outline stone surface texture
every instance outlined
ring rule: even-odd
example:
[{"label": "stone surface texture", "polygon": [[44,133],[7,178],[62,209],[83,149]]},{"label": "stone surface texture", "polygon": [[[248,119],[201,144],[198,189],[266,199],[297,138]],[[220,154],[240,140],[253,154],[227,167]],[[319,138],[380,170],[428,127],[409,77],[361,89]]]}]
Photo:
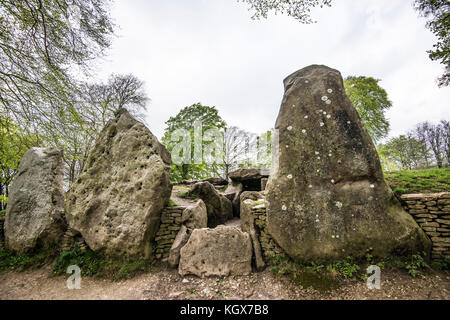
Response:
[{"label": "stone surface texture", "polygon": [[170,154],[145,125],[135,119],[124,109],[119,109],[114,119],[110,120],[100,134],[81,174],[68,192],[65,203],[66,215],[70,227],[80,232],[90,248],[95,251],[100,251],[112,256],[142,256],[149,257],[151,253],[151,244],[160,225],[161,214],[171,194],[172,186],[169,181],[171,159]]},{"label": "stone surface texture", "polygon": [[279,166],[272,171],[266,190],[268,204],[267,227],[270,234],[286,253],[295,260],[320,262],[340,259],[350,256],[358,259],[370,251],[372,255],[382,257],[393,254],[403,255],[430,250],[431,242],[411,217],[402,208],[385,182],[376,150],[356,110],[346,95],[341,74],[336,70],[323,66],[313,65],[300,70],[284,79],[285,92],[275,127],[279,132]]},{"label": "stone surface texture", "polygon": [[245,233],[234,227],[218,226],[217,228],[211,229],[195,229],[192,233],[187,243],[181,250],[181,255],[179,267],[179,274],[183,276],[190,274],[196,275],[200,277],[217,276],[217,277],[235,275],[247,275],[251,273],[252,269],[251,263],[252,261],[252,246],[249,234]]},{"label": "stone surface texture", "polygon": [[49,247],[59,243],[66,229],[66,224],[64,220],[63,162],[63,151],[60,149],[32,148],[25,153],[20,163],[19,169],[10,189],[4,227],[5,242],[7,248],[19,253],[24,253],[39,247]]}]

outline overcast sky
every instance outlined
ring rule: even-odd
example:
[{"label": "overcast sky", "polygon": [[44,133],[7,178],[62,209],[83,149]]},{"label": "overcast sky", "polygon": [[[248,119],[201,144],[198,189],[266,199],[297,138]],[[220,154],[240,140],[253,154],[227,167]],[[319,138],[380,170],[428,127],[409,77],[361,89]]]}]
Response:
[{"label": "overcast sky", "polygon": [[427,120],[435,123],[442,119],[450,120],[450,88],[438,88],[435,79],[443,73],[440,63],[430,61],[426,52],[436,40],[430,31],[424,27],[425,21],[412,9],[411,0],[334,0],[331,8],[315,9],[312,14],[317,24],[304,25],[287,16],[271,16],[265,20],[252,20],[245,4],[232,0],[115,0],[111,14],[119,28],[112,49],[97,70],[98,79],[105,79],[111,73],[132,73],[146,82],[147,95],[151,98],[147,119],[151,131],[161,139],[166,121],[184,107],[199,102],[205,105],[216,106],[227,125],[235,125],[255,133],[261,133],[274,126],[283,94],[283,79],[293,72],[311,64],[323,64],[341,71],[343,76],[354,75],[370,76],[383,80],[379,83],[387,92],[394,105],[387,115],[391,123],[391,136],[402,134],[418,123]]}]

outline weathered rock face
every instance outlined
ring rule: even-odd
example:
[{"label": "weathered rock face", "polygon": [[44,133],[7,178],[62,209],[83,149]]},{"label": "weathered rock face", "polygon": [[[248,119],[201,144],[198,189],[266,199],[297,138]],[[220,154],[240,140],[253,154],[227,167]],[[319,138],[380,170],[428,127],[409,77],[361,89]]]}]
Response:
[{"label": "weathered rock face", "polygon": [[[248,233],[253,226],[254,224],[254,218],[252,213],[251,210],[253,206],[253,202],[264,198],[264,197],[260,192],[252,191],[246,191],[241,194],[240,199],[241,204],[240,205],[240,222],[241,230]],[[249,200],[252,202],[248,204],[250,205],[244,206],[244,202]]]},{"label": "weathered rock face", "polygon": [[32,250],[36,247],[47,247],[59,242],[64,233],[66,226],[64,219],[63,163],[63,151],[59,149],[32,148],[25,153],[21,161],[18,173],[12,184],[8,201],[5,224],[5,239],[7,248],[20,253]]},{"label": "weathered rock face", "polygon": [[252,256],[252,245],[249,235],[234,227],[220,226],[214,229],[197,229],[193,231],[187,243],[181,250],[181,256],[179,266],[179,271],[180,275],[194,274],[200,277],[213,276],[248,275],[252,270],[251,266]]},{"label": "weathered rock face", "polygon": [[410,216],[404,212],[384,180],[378,156],[371,140],[364,127],[358,114],[345,93],[341,74],[337,71],[324,66],[310,66],[291,75],[284,81],[285,93],[275,127],[279,130],[279,168],[271,173],[267,188],[268,212],[268,231],[290,257],[299,260],[316,262],[337,259],[347,256],[359,257],[365,254],[371,247],[373,256],[385,256],[391,254],[409,254],[413,252],[429,250],[430,242]]},{"label": "weathered rock face", "polygon": [[188,241],[192,230],[188,229],[187,227],[183,225],[177,235],[174,241],[170,250],[168,261],[168,263],[171,268],[175,268],[178,266],[180,258],[180,253],[181,249]]},{"label": "weathered rock face", "polygon": [[228,186],[224,193],[225,196],[232,202],[233,210],[233,216],[235,217],[239,217],[240,215],[240,196],[243,191],[243,187],[242,183],[237,183],[233,182],[228,185]]},{"label": "weathered rock face", "polygon": [[228,220],[233,218],[233,210],[231,201],[224,196],[218,193],[218,192],[212,184],[208,182],[200,182],[193,185],[190,190],[189,194],[197,196],[202,199],[205,204],[207,209],[208,221],[208,227],[214,227],[220,224],[224,223]]},{"label": "weathered rock face", "polygon": [[80,232],[91,249],[115,256],[150,256],[150,243],[154,238],[159,227],[161,213],[170,196],[172,187],[169,181],[170,170],[169,166],[171,161],[169,152],[143,124],[137,121],[125,110],[121,109],[117,112],[116,117],[108,123],[101,133],[88,159],[83,171],[68,193],[65,204],[66,214],[70,227]]},{"label": "weathered rock face", "polygon": [[182,222],[186,227],[190,229],[205,228],[207,227],[207,219],[208,221],[207,213],[207,209],[205,204],[202,200],[198,200],[195,204],[189,206],[183,211],[182,218]]}]

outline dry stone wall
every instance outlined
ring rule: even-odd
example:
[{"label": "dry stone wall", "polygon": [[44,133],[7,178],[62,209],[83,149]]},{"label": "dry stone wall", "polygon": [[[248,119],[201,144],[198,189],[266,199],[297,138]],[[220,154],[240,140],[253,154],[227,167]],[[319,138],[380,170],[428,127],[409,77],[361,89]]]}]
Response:
[{"label": "dry stone wall", "polygon": [[401,202],[407,212],[411,215],[432,241],[432,260],[440,260],[445,257],[450,259],[450,192],[445,193],[427,194],[406,194],[401,196]]},{"label": "dry stone wall", "polygon": [[267,227],[267,217],[265,204],[259,204],[254,203],[257,204],[252,208],[252,212],[255,220],[254,221],[256,227],[259,240],[263,253],[265,261],[274,256],[284,256],[285,254],[283,250],[274,240],[268,232]]},{"label": "dry stone wall", "polygon": [[155,239],[156,243],[156,258],[163,261],[167,261],[169,256],[171,247],[174,242],[177,235],[181,228],[182,224],[182,215],[186,207],[177,206],[179,207],[166,207],[163,211],[161,217],[161,224],[159,230],[156,235]]}]

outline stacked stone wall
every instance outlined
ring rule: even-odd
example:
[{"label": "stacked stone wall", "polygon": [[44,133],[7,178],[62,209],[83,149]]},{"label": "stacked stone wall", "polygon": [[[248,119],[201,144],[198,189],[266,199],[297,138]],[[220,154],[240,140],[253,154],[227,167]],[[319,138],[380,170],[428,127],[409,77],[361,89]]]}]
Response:
[{"label": "stacked stone wall", "polygon": [[432,250],[432,260],[441,260],[445,258],[450,259],[450,192],[445,193],[425,194],[405,194],[400,197],[403,207],[415,220],[428,236],[431,240],[433,245]]},{"label": "stacked stone wall", "polygon": [[168,259],[171,247],[182,225],[182,217],[183,211],[187,208],[183,207],[166,207],[163,211],[161,217],[161,223],[160,228],[155,238],[156,246],[156,258],[163,261],[167,261]]},{"label": "stacked stone wall", "polygon": [[264,204],[259,204],[252,208],[252,212],[253,214],[259,240],[264,256],[264,260],[267,262],[271,257],[276,256],[285,256],[284,252],[280,246],[275,242],[268,232],[267,227],[267,216],[266,209]]}]

